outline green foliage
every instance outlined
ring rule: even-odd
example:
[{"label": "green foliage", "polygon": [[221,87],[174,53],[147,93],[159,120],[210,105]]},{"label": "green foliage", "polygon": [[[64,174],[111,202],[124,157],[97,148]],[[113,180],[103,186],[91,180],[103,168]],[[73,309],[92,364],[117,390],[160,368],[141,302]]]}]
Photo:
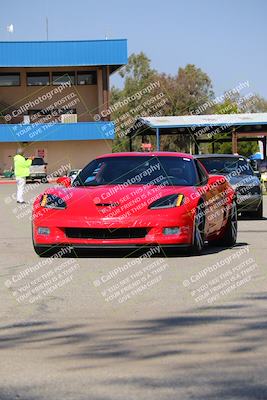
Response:
[{"label": "green foliage", "polygon": [[[241,112],[238,106],[239,102],[238,103],[239,98],[235,97],[234,99],[225,99],[224,103],[215,105],[213,111],[214,114],[235,114]],[[214,149],[215,153],[224,154],[232,153],[232,143],[230,142],[220,143],[216,140],[225,137],[229,137],[229,133],[218,133],[214,138]],[[238,153],[242,155],[247,157],[253,154],[259,150],[258,142],[242,142],[238,141]],[[209,147],[211,153],[211,144]]]},{"label": "green foliage", "polygon": [[256,113],[259,112],[267,112],[267,102],[265,99],[258,95],[254,95],[247,101],[246,108],[246,112]]},{"label": "green foliage", "polygon": [[124,86],[121,90],[114,87],[111,90],[111,105],[118,104],[118,102],[135,96],[135,100],[130,100],[126,105],[118,107],[112,114],[112,120],[116,122],[116,137],[113,146],[113,151],[124,151],[129,150],[129,140],[126,136],[128,131],[135,121],[141,115],[146,115],[145,110],[141,105],[152,96],[155,91],[148,93],[142,94],[142,90],[146,88],[152,83],[158,81],[158,76],[155,70],[152,69],[150,65],[150,59],[142,52],[139,54],[133,54],[129,57],[128,64],[119,71],[120,75],[124,80]]},{"label": "green foliage", "polygon": [[[161,86],[164,90],[168,98],[168,101],[164,108],[164,115],[169,115],[173,116],[180,115],[186,115],[194,112],[194,110],[202,104],[210,100],[214,97],[211,80],[206,73],[192,64],[188,64],[185,68],[179,68],[177,75],[173,76],[163,74],[160,76]],[[180,134],[175,136],[166,136],[162,137],[161,145],[163,150],[178,151],[189,151],[189,135]]]},{"label": "green foliage", "polygon": [[[204,102],[210,100],[214,96],[210,79],[206,73],[192,64],[187,65],[185,68],[179,68],[178,73],[174,76],[158,73],[151,67],[149,58],[142,52],[139,54],[132,54],[129,58],[128,65],[121,69],[120,74],[124,79],[124,87],[120,90],[114,87],[111,90],[111,106],[141,91],[154,81],[160,84],[152,92],[142,95],[142,99],[137,99],[122,107],[113,112],[112,118],[116,123],[116,138],[114,142],[113,151],[123,151],[128,149],[128,139],[122,134],[127,132],[127,127],[133,124],[136,119],[141,116],[146,116],[159,115],[147,107],[142,107],[142,104],[146,104],[146,100],[160,93],[164,93],[164,104],[159,108],[160,115],[185,115]],[[168,136],[162,137],[162,148],[165,150],[176,150],[189,151],[188,135],[177,135],[176,137]]]},{"label": "green foliage", "polygon": [[132,90],[135,90],[142,87],[151,80],[151,77],[155,74],[155,70],[151,69],[150,62],[152,61],[142,52],[138,54],[132,54],[128,60],[128,64],[121,69],[119,73],[121,77],[125,79],[124,94],[133,94]]},{"label": "green foliage", "polygon": [[[237,93],[233,94],[221,104],[213,105],[214,95],[211,81],[208,75],[203,71],[192,64],[188,64],[183,68],[180,67],[176,75],[168,75],[163,73],[159,73],[151,67],[150,59],[143,52],[130,55],[128,64],[120,70],[119,74],[124,80],[124,85],[122,89],[112,87],[111,92],[111,106],[135,95],[140,92],[143,95],[139,98],[135,98],[126,104],[121,106],[114,110],[111,117],[116,124],[116,136],[113,147],[113,151],[124,151],[129,149],[129,141],[126,135],[130,128],[137,118],[144,116],[155,116],[159,115],[173,116],[203,113],[201,112],[205,104],[203,114],[229,114],[241,112],[262,112],[267,111],[267,101],[259,96],[253,96],[244,101]],[[161,147],[163,150],[176,151],[190,151],[189,135],[180,135],[161,136]],[[227,136],[227,131],[221,133],[217,133],[214,137],[215,143],[215,151],[219,153],[232,153],[232,143],[220,143],[215,140]],[[247,156],[257,151],[258,147],[257,142],[238,142],[238,149],[239,153]],[[159,93],[164,94],[164,101],[155,115],[150,107],[146,106],[146,101]],[[158,86],[154,88],[152,92],[146,93],[141,92],[153,82],[158,82]],[[136,149],[140,149],[140,140],[136,138]],[[208,146],[209,151],[211,152],[211,146]],[[149,140],[153,143],[155,138]]]}]

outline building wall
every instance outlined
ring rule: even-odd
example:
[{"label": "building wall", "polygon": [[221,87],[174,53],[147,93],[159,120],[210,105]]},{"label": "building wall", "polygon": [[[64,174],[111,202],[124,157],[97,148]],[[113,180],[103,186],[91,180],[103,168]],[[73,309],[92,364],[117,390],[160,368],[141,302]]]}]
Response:
[{"label": "building wall", "polygon": [[[112,148],[112,140],[90,140],[88,141],[66,141],[29,143],[25,149],[25,156],[38,155],[38,150],[40,152],[44,151],[44,157],[46,162],[48,163],[47,168],[48,174],[56,172],[63,166],[70,164],[70,168],[82,168],[89,162],[97,156],[107,153],[110,153]],[[13,165],[13,156],[15,155],[18,145],[15,143],[0,143],[0,174],[6,169],[10,169]]]},{"label": "building wall", "polygon": [[[50,86],[27,86],[26,77],[27,72],[61,72],[84,71],[97,71],[97,85],[77,85],[65,88],[61,93],[53,94],[52,100],[48,99],[29,109],[44,109],[54,104],[54,103],[71,94],[73,96],[70,100],[66,100],[62,105],[72,104],[72,101],[76,103],[68,108],[76,108],[78,116],[78,122],[94,121],[94,115],[99,113],[103,108],[103,102],[104,98],[103,94],[102,67],[50,67],[48,68],[1,68],[0,72],[20,72],[21,76],[21,85],[12,87],[0,87],[0,110],[3,115],[8,114],[22,106],[24,106],[27,102],[36,100],[39,96],[43,96],[52,90],[57,88],[58,86],[48,85]],[[11,123],[22,123],[22,117],[12,118]],[[0,121],[2,123],[5,121]]]}]

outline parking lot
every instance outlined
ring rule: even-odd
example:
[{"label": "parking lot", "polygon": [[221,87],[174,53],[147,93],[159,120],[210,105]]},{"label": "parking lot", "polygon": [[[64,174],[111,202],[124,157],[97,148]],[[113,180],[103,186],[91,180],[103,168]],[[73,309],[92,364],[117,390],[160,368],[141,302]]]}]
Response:
[{"label": "parking lot", "polygon": [[[266,399],[267,388],[266,301],[267,196],[264,197],[264,220],[239,220],[237,245],[233,249],[207,248],[201,256],[188,257],[184,253],[176,257],[164,257],[156,247],[152,253],[140,258],[134,252],[128,257],[114,253],[104,253],[82,258],[41,259],[34,253],[31,241],[30,205],[17,207],[15,200],[9,201],[16,185],[0,185],[1,223],[0,259],[1,313],[0,341],[1,351],[0,376],[0,400],[77,399],[84,400],[187,399],[206,400],[210,399],[253,400]],[[25,197],[28,202],[48,185],[43,185],[34,190],[29,190]],[[122,296],[116,296],[117,289],[131,284],[131,292],[125,289]],[[147,285],[141,285],[144,274],[148,277]],[[28,295],[30,287],[35,294]]]}]

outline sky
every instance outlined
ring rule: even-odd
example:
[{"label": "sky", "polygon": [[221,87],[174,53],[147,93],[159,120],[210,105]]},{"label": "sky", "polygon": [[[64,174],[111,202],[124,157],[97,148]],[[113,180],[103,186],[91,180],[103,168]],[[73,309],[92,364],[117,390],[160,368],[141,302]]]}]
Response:
[{"label": "sky", "polygon": [[[150,58],[152,67],[161,72],[175,75],[179,68],[189,63],[194,64],[208,74],[212,81],[215,92],[218,96],[235,87],[241,82],[249,81],[249,92],[257,93],[267,99],[267,0],[261,0],[140,0],[103,0],[99,1],[83,0],[68,1],[58,0],[13,0],[8,1],[0,0],[0,40],[46,40],[46,15],[49,21],[49,40],[76,40],[114,38],[128,38],[128,54],[143,52]],[[112,83],[121,87],[121,79],[115,74],[112,78]],[[10,24],[14,24],[14,34],[8,33],[5,27]]]}]

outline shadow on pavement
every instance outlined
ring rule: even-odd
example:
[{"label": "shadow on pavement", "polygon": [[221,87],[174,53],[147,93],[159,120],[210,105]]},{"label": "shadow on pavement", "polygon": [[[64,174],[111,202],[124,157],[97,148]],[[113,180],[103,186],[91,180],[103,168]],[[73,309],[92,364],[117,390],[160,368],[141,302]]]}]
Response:
[{"label": "shadow on pavement", "polygon": [[[132,374],[127,377],[114,378],[104,374],[100,375],[103,385],[115,387],[122,386],[136,388],[136,392],[150,390],[155,391],[154,398],[168,399],[157,395],[157,390],[174,389],[178,399],[213,400],[267,400],[266,359],[265,355],[267,326],[266,314],[263,310],[267,293],[259,295],[255,293],[246,296],[237,305],[235,303],[199,308],[165,318],[121,321],[112,320],[102,321],[103,325],[96,323],[100,321],[85,316],[80,324],[66,324],[55,321],[36,321],[20,324],[8,325],[0,327],[0,341],[2,349],[12,348],[21,349],[38,348],[40,359],[44,358],[46,362],[62,361],[62,372],[79,373],[80,370],[87,370],[87,375],[96,368],[111,368],[115,371],[123,371],[125,362],[134,367]],[[147,366],[156,370],[160,377],[144,377],[141,370]],[[2,393],[1,400],[12,400],[16,399]],[[91,395],[90,399],[102,400]],[[114,400],[111,396],[104,400]],[[47,352],[52,348],[52,354]],[[84,398],[77,396],[77,400]],[[26,400],[33,400],[29,396]]]}]

